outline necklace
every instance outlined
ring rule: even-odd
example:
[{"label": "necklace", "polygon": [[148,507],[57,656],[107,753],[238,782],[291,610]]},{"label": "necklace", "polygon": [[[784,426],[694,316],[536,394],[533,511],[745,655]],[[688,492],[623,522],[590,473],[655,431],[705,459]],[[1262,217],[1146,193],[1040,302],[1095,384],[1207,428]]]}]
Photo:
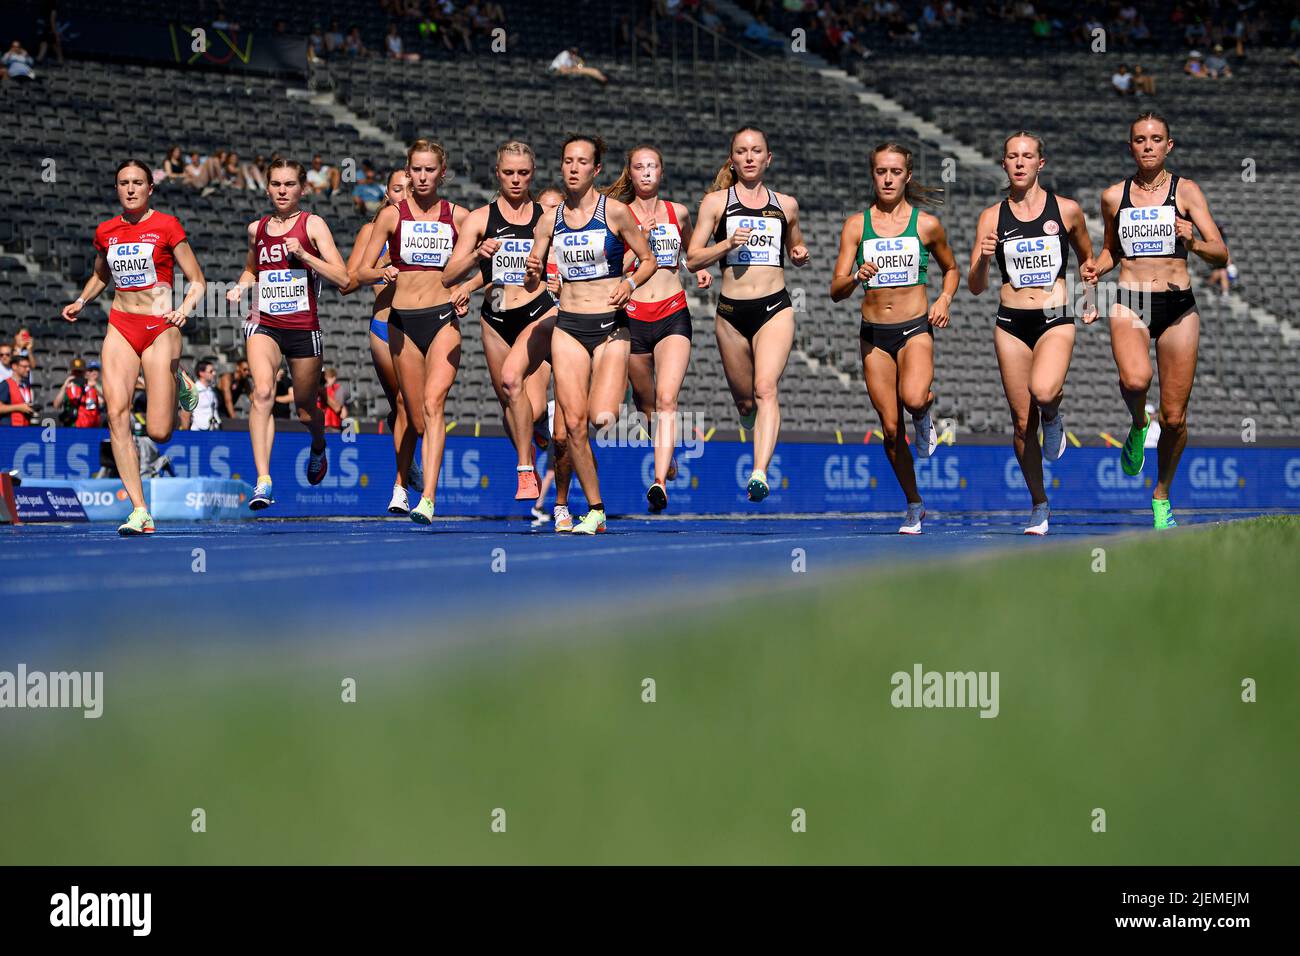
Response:
[{"label": "necklace", "polygon": [[1167,170],[1162,170],[1162,174],[1150,185],[1143,184],[1140,180],[1136,179],[1134,181],[1138,187],[1144,191],[1151,192],[1157,191],[1169,178],[1169,174]]}]

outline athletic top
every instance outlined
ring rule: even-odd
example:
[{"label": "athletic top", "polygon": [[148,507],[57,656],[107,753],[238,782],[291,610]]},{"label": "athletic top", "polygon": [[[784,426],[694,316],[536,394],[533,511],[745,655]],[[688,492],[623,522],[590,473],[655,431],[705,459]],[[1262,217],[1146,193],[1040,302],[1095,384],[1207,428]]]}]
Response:
[{"label": "athletic top", "polygon": [[914,206],[907,225],[902,233],[894,237],[881,237],[875,233],[871,220],[870,208],[863,211],[863,231],[855,261],[859,268],[866,261],[874,262],[879,270],[863,285],[865,289],[910,287],[926,284],[929,253],[921,241],[917,229],[920,208]]},{"label": "athletic top", "polygon": [[553,234],[553,243],[560,279],[567,282],[586,281],[621,275],[626,246],[620,237],[609,229],[606,220],[606,195],[600,194],[591,220],[582,229],[573,229],[567,226],[563,217],[564,203],[556,207]]},{"label": "athletic top", "polygon": [[1183,241],[1176,236],[1175,225],[1176,218],[1186,218],[1176,211],[1176,191],[1180,177],[1171,173],[1167,197],[1160,206],[1134,207],[1130,196],[1132,177],[1124,179],[1122,199],[1117,214],[1116,225],[1121,248],[1121,259],[1150,258],[1170,258],[1187,259],[1187,250]]},{"label": "athletic top", "polygon": [[533,202],[530,220],[525,224],[509,223],[500,210],[499,203],[495,199],[490,205],[484,238],[499,240],[500,244],[491,259],[480,259],[480,269],[485,286],[520,286],[524,284],[526,260],[532,250],[534,229],[543,212],[541,205]]},{"label": "athletic top", "polygon": [[99,387],[84,383],[80,384],[75,380],[69,383],[65,391],[66,407],[75,408],[75,428],[92,428],[100,426],[103,410],[103,400]]},{"label": "athletic top", "polygon": [[[672,202],[664,201],[668,222],[656,224],[648,237],[651,247],[654,251],[658,268],[670,270],[675,273],[679,269],[682,238],[679,225]],[[634,219],[640,224],[635,212],[629,204]],[[639,264],[638,260],[629,271],[634,271]]]},{"label": "athletic top", "polygon": [[267,231],[270,215],[263,217],[256,228],[254,248],[257,280],[257,294],[250,319],[252,323],[283,329],[316,331],[320,329],[317,313],[317,300],[321,286],[321,278],[313,271],[285,250],[285,239],[296,237],[304,251],[319,258],[319,252],[308,237],[307,224],[311,214],[303,210],[296,218],[290,230],[282,236],[270,236]]},{"label": "athletic top", "polygon": [[1061,217],[1056,193],[1046,189],[1046,200],[1042,211],[1036,219],[1026,222],[1015,217],[1006,198],[1000,203],[997,228],[998,242],[995,254],[1004,285],[1010,283],[1016,290],[1028,287],[1049,288],[1066,273],[1069,257],[1066,227]]},{"label": "athletic top", "polygon": [[[387,280],[381,274],[380,278],[376,280],[372,283],[373,286],[381,288],[387,284]],[[386,240],[380,252],[379,259],[381,260],[388,253],[389,247],[389,242]]]},{"label": "athletic top", "polygon": [[453,205],[445,199],[440,200],[436,220],[418,220],[413,217],[408,201],[404,198],[398,205],[399,223],[390,240],[390,262],[401,271],[430,271],[443,269],[449,260],[457,237],[457,232],[453,219]]},{"label": "athletic top", "polygon": [[173,249],[187,238],[180,221],[173,216],[154,210],[139,223],[131,224],[119,215],[103,222],[95,229],[94,248],[105,256],[116,289],[120,291],[141,291],[172,284],[174,267]]},{"label": "athletic top", "polygon": [[728,191],[725,211],[719,220],[713,236],[715,242],[727,241],[739,228],[748,228],[752,230],[746,245],[728,251],[724,260],[724,266],[738,265],[783,267],[785,262],[784,235],[786,219],[775,193],[766,188],[767,200],[762,208],[755,210],[742,204],[733,185]]}]

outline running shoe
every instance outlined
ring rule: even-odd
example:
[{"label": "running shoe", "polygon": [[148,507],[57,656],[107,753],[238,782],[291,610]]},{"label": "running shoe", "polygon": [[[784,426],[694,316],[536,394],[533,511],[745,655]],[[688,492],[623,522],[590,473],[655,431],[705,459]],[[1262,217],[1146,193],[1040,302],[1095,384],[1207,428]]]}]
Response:
[{"label": "running shoe", "polygon": [[530,511],[534,524],[542,524],[552,521],[551,515],[545,509],[536,504]]},{"label": "running shoe", "polygon": [[764,471],[755,470],[752,474],[747,487],[748,498],[752,502],[760,502],[768,496],[769,492],[769,488]]},{"label": "running shoe", "polygon": [[1066,448],[1067,440],[1062,416],[1059,412],[1052,421],[1042,420],[1042,445],[1043,457],[1048,461],[1055,461],[1061,458]]},{"label": "running shoe", "polygon": [[517,485],[516,500],[536,500],[540,494],[539,484],[535,470],[517,471]]},{"label": "running shoe", "polygon": [[922,533],[922,521],[927,513],[922,502],[909,503],[904,521],[898,530],[898,534],[913,535],[918,535]]},{"label": "running shoe", "polygon": [[1047,501],[1034,505],[1027,525],[1023,534],[1041,536],[1048,534],[1050,509]]},{"label": "running shoe", "polygon": [[591,510],[572,528],[572,533],[579,534],[592,535],[606,532],[606,516],[603,511]]},{"label": "running shoe", "polygon": [[406,515],[410,512],[408,494],[406,488],[400,485],[394,485],[388,509],[389,513],[395,515]]},{"label": "running shoe", "polygon": [[747,414],[740,415],[740,421],[743,427],[750,430],[751,430],[755,427],[757,411],[756,406]]},{"label": "running shoe", "polygon": [[309,484],[314,486],[320,484],[328,472],[328,462],[327,449],[323,448],[319,453],[311,451],[307,469],[307,477]]},{"label": "running shoe", "polygon": [[1154,528],[1159,531],[1177,527],[1177,523],[1173,516],[1171,503],[1166,499],[1152,499],[1152,506],[1154,521]]},{"label": "running shoe", "polygon": [[421,464],[417,461],[413,460],[408,471],[408,475],[406,484],[408,488],[423,489],[423,474]]},{"label": "running shoe", "polygon": [[251,511],[259,511],[271,506],[274,502],[271,483],[260,483],[255,486],[253,494],[249,501],[248,506]]},{"label": "running shoe", "polygon": [[146,509],[142,508],[134,508],[130,514],[126,522],[119,526],[118,534],[122,536],[134,536],[155,533],[154,521]]},{"label": "running shoe", "polygon": [[434,502],[428,497],[421,496],[420,500],[416,507],[410,510],[409,515],[410,519],[417,524],[430,525],[434,516]]},{"label": "running shoe", "polygon": [[913,418],[916,454],[918,458],[929,458],[937,448],[938,442],[938,434],[928,410],[922,416]]},{"label": "running shoe", "polygon": [[556,532],[563,533],[572,532],[574,527],[573,519],[567,505],[555,505],[553,511],[553,518]]},{"label": "running shoe", "polygon": [[1130,476],[1136,476],[1142,472],[1144,461],[1144,449],[1146,436],[1150,425],[1150,416],[1144,413],[1145,423],[1141,428],[1131,426],[1121,451],[1121,462],[1124,473]]},{"label": "running shoe", "polygon": [[670,460],[670,464],[666,474],[665,479],[668,483],[674,481],[678,475],[678,468],[674,455]]},{"label": "running shoe", "polygon": [[658,482],[654,482],[647,491],[647,500],[649,504],[650,512],[658,514],[666,509],[668,501],[664,485]]},{"label": "running shoe", "polygon": [[178,365],[176,375],[178,386],[178,403],[180,407],[188,412],[193,412],[197,406],[199,398],[196,384],[186,371],[183,366]]}]

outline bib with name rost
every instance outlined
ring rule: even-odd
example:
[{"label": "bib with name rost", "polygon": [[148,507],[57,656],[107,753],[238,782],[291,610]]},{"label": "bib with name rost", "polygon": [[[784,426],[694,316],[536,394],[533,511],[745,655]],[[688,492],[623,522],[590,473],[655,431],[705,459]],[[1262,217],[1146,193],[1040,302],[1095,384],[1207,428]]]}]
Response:
[{"label": "bib with name rost", "polygon": [[995,256],[1005,284],[1010,283],[1013,289],[1032,288],[1051,288],[1064,273],[1068,263],[1069,251],[1065,239],[1066,232],[1055,193],[1045,189],[1046,197],[1043,208],[1038,217],[1030,221],[1019,220],[1012,212],[1008,200],[1003,200],[999,207],[998,240]]},{"label": "bib with name rost", "polygon": [[625,248],[622,240],[609,229],[606,220],[606,196],[600,195],[591,220],[582,229],[571,229],[564,221],[564,203],[556,207],[553,235],[553,245],[560,278],[566,282],[587,281],[621,274]]},{"label": "bib with name rost", "polygon": [[500,244],[490,259],[480,259],[480,269],[485,286],[520,286],[524,285],[526,261],[532,250],[534,228],[543,211],[539,204],[533,203],[529,222],[523,224],[509,223],[501,212],[497,200],[490,205],[484,238],[497,240]]},{"label": "bib with name rost", "polygon": [[404,199],[398,204],[399,222],[390,242],[390,262],[401,271],[426,271],[443,269],[449,260],[457,237],[453,219],[453,205],[445,199],[439,201],[438,215],[435,219],[425,220],[415,219],[408,201]]},{"label": "bib with name rost", "polygon": [[174,272],[174,247],[187,239],[177,218],[155,210],[139,222],[132,224],[117,216],[100,224],[95,231],[94,247],[104,256],[117,291],[143,291],[159,286],[171,286]]},{"label": "bib with name rost", "polygon": [[257,271],[256,301],[251,319],[253,323],[283,329],[318,330],[319,326],[317,315],[317,299],[321,285],[319,277],[298,258],[288,252],[284,241],[291,237],[297,238],[303,250],[314,257],[320,254],[307,234],[307,223],[310,213],[302,212],[285,235],[271,236],[267,230],[271,217],[267,216],[260,221],[256,231],[254,252]]},{"label": "bib with name rost", "polygon": [[900,235],[893,237],[881,237],[876,233],[872,224],[870,207],[863,212],[863,233],[856,258],[857,267],[869,261],[876,265],[878,271],[864,285],[864,289],[899,288],[927,284],[928,252],[920,240],[917,228],[920,209],[913,207],[907,226]]},{"label": "bib with name rost", "polygon": [[761,266],[784,267],[785,214],[774,193],[768,188],[766,204],[759,210],[742,205],[733,185],[728,191],[726,207],[713,236],[715,243],[729,240],[738,229],[747,228],[752,231],[745,245],[727,251],[723,266]]},{"label": "bib with name rost", "polygon": [[[657,266],[661,269],[666,269],[676,272],[679,267],[682,237],[679,225],[672,202],[663,201],[668,222],[658,222],[646,237],[655,253]],[[629,204],[633,217],[640,224],[635,212]],[[630,268],[635,269],[639,261]]]},{"label": "bib with name rost", "polygon": [[1176,192],[1180,177],[1171,174],[1167,197],[1161,205],[1139,207],[1132,204],[1130,192],[1132,178],[1125,179],[1121,203],[1115,219],[1122,259],[1141,258],[1187,258],[1187,247],[1176,235],[1175,222],[1180,217],[1176,204]]}]

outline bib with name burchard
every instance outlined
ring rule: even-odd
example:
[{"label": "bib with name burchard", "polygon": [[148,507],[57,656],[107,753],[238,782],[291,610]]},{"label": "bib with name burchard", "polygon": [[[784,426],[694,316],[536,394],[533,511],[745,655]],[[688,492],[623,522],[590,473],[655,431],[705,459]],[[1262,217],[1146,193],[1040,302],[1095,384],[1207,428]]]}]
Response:
[{"label": "bib with name burchard", "polygon": [[864,289],[899,288],[926,284],[929,254],[918,235],[919,208],[913,207],[908,223],[902,233],[894,237],[881,237],[876,233],[872,224],[870,207],[863,212],[863,233],[855,259],[858,269],[864,262],[873,262],[878,270],[864,285]]},{"label": "bib with name burchard", "polygon": [[1046,196],[1042,212],[1032,221],[1022,221],[1013,214],[1008,200],[1004,199],[999,208],[997,232],[998,240],[995,256],[1004,284],[1010,284],[1014,289],[1031,288],[1051,288],[1065,272],[1069,258],[1069,249],[1065,239],[1066,231],[1055,192],[1045,190]]},{"label": "bib with name burchard", "polygon": [[1132,176],[1124,181],[1122,198],[1116,217],[1116,227],[1123,259],[1147,258],[1187,258],[1187,249],[1182,240],[1177,237],[1175,224],[1180,215],[1177,210],[1176,193],[1180,177],[1171,173],[1167,197],[1160,205],[1138,207],[1132,203],[1130,191],[1133,181]]}]

